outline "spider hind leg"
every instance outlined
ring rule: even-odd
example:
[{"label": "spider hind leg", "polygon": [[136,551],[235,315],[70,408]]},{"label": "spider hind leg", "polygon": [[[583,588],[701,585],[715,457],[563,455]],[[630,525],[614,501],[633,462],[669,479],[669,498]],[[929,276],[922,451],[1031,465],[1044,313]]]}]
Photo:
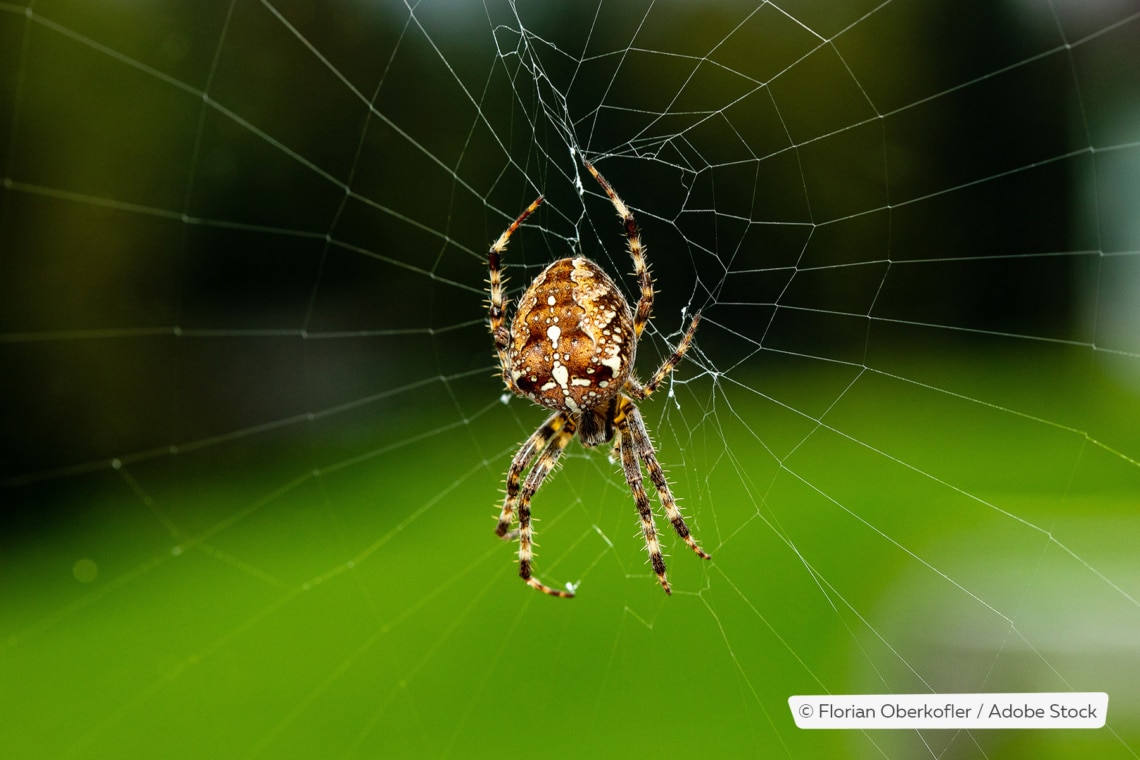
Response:
[{"label": "spider hind leg", "polygon": [[642,243],[640,230],[631,211],[614,190],[610,184],[583,155],[582,160],[585,167],[601,187],[611,202],[622,221],[625,231],[628,249],[634,264],[634,273],[637,278],[640,291],[640,297],[637,305],[634,322],[635,339],[640,337],[650,318],[654,297],[653,282],[645,256],[645,249]]}]

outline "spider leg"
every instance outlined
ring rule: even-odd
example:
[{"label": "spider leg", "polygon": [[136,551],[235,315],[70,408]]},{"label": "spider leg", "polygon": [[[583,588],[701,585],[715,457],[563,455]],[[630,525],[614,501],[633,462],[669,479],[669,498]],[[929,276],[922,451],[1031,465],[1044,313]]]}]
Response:
[{"label": "spider leg", "polygon": [[519,539],[519,576],[530,586],[546,594],[562,598],[570,598],[574,596],[571,592],[553,589],[543,584],[532,575],[533,551],[533,534],[531,526],[530,500],[557,463],[566,446],[573,437],[576,427],[573,420],[560,413],[555,416],[564,419],[564,425],[550,437],[522,486],[518,499]]},{"label": "spider leg", "polygon": [[[629,422],[629,417],[619,411],[616,423],[621,443],[621,455],[624,474],[636,503],[651,564],[665,593],[671,594],[671,589],[666,577],[666,570],[648,496],[642,484],[642,475],[634,437]],[[630,402],[627,406],[637,412]]]},{"label": "spider leg", "polygon": [[621,435],[615,435],[614,438],[613,445],[608,455],[608,459],[611,464],[619,461],[621,456]]},{"label": "spider leg", "polygon": [[655,451],[643,419],[634,403],[624,398],[620,413],[626,421],[626,427],[631,433],[637,456],[644,463],[658,494],[667,516],[678,536],[683,539],[694,552],[703,559],[711,559],[710,555],[705,552],[698,546],[682,516],[669,487],[666,477],[656,457]]},{"label": "spider leg", "polygon": [[630,254],[632,258],[641,294],[638,303],[634,320],[635,337],[640,337],[650,317],[654,295],[652,280],[644,254],[645,249],[641,241],[640,231],[631,211],[620,198],[609,183],[595,168],[591,163],[583,158],[583,164],[602,188],[615,208],[624,225]]},{"label": "spider leg", "polygon": [[507,474],[506,487],[506,494],[495,533],[506,540],[512,540],[518,536],[518,530],[508,532],[518,502],[521,476],[533,462],[540,452],[544,450],[550,439],[564,427],[568,418],[564,412],[558,412],[553,415],[529,437],[514,457]]},{"label": "spider leg", "polygon": [[501,255],[508,243],[511,236],[521,225],[529,215],[535,211],[543,199],[541,195],[532,202],[500,236],[490,247],[488,257],[490,295],[489,324],[502,372],[503,379],[508,389],[518,392],[508,370],[510,366],[507,353],[509,342],[509,333],[505,323],[505,311],[508,305],[503,295],[503,282],[501,266]]},{"label": "spider leg", "polygon": [[699,312],[694,315],[688,329],[682,337],[673,353],[657,370],[648,383],[642,385],[632,376],[628,379],[625,390],[637,400],[643,400],[654,392],[665,378],[683,358],[688,351],[701,317]]}]

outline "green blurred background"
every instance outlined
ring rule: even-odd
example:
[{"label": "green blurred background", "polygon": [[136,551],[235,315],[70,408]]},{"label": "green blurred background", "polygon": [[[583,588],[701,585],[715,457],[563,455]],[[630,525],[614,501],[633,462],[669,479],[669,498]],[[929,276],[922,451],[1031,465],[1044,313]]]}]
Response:
[{"label": "green blurred background", "polygon": [[[1140,425],[1140,63],[1140,12],[1126,3],[945,2],[839,3],[549,3],[73,2],[0,3],[0,716],[0,757],[290,757],[742,755],[785,757],[1135,757],[1140,749]],[[613,210],[583,178],[572,149],[590,156],[639,215],[657,280],[656,318],[639,352],[642,376],[671,351],[686,310],[704,313],[696,345],[668,388],[641,408],[709,564],[667,539],[674,596],[664,597],[645,563],[634,506],[615,464],[576,445],[535,500],[543,581],[581,584],[569,603],[538,596],[516,579],[515,549],[492,535],[505,471],[519,443],[542,421],[542,411],[502,394],[485,325],[485,247],[540,192],[548,202],[514,238],[506,258],[513,294],[550,259],[581,250],[618,276],[630,270]],[[1099,731],[851,732],[797,730],[786,705],[791,694],[1055,691],[1108,691],[1109,726]]]}]

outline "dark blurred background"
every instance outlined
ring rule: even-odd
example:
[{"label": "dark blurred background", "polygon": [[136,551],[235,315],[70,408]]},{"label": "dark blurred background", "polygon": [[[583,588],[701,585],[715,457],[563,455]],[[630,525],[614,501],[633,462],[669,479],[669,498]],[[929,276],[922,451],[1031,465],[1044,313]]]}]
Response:
[{"label": "dark blurred background", "polygon": [[[762,347],[858,361],[875,341],[968,341],[976,330],[1134,350],[1131,329],[1104,332],[1103,279],[1136,278],[1135,256],[1109,262],[1101,254],[1137,249],[1134,223],[1121,233],[1116,215],[1133,216],[1107,184],[1123,172],[1135,200],[1136,149],[1096,152],[1125,140],[1135,118],[1136,23],[1113,25],[1112,4],[1047,11],[1014,2],[895,3],[865,19],[858,6],[673,6],[653,12],[610,3],[589,14],[569,5],[419,5],[411,22],[401,6],[228,3],[147,3],[107,6],[45,1],[32,14],[1,12],[0,146],[5,148],[4,188],[0,191],[0,351],[3,355],[4,481],[151,451],[331,407],[423,378],[491,367],[483,317],[483,249],[539,191],[549,203],[512,246],[508,261],[517,288],[544,262],[576,247],[625,273],[620,231],[589,186],[583,216],[571,146],[594,158],[640,215],[659,282],[658,328],[673,333],[682,307],[706,310],[701,345],[713,365],[731,365]],[[908,337],[886,328],[903,322],[951,328]],[[1102,28],[1105,32],[1067,53],[1060,46]]]}]

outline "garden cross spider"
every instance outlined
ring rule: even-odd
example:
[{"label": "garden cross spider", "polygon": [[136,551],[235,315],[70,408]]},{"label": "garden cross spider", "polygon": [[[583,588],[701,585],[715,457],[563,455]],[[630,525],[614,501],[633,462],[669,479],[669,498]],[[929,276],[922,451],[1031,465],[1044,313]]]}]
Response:
[{"label": "garden cross spider", "polygon": [[[519,575],[532,587],[555,597],[570,598],[574,593],[548,587],[534,577],[530,501],[576,433],[584,446],[592,447],[614,440],[614,454],[620,454],[625,477],[636,503],[651,565],[667,595],[671,593],[649,500],[642,482],[641,464],[645,465],[667,516],[678,535],[703,559],[711,558],[694,541],[672,495],[642,417],[633,401],[649,397],[687,352],[701,316],[697,312],[675,350],[643,386],[632,374],[637,343],[650,317],[654,293],[639,230],[632,213],[598,171],[583,158],[584,165],[606,193],[622,220],[641,293],[635,315],[618,287],[596,263],[582,256],[554,261],[537,276],[522,295],[509,329],[504,323],[508,302],[504,299],[500,257],[512,235],[543,200],[541,196],[528,206],[490,248],[488,257],[490,292],[489,322],[504,382],[509,390],[555,411],[521,446],[507,472],[505,498],[495,533],[505,539],[519,538]],[[516,510],[520,527],[508,532]]]}]

